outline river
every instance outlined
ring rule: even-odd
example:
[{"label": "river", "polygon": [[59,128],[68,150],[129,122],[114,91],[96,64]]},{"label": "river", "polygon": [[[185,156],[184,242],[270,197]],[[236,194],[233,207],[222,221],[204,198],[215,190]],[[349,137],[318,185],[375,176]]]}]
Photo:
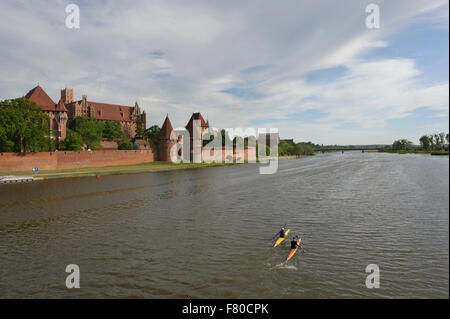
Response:
[{"label": "river", "polygon": [[[449,156],[441,156],[346,152],[279,161],[278,173],[271,175],[259,175],[259,164],[252,164],[161,172],[105,176],[52,179],[26,184],[0,185],[0,298],[449,298]],[[304,235],[304,251],[297,254],[286,264],[281,264],[289,252],[289,241],[273,249],[273,235],[286,223],[292,234]],[[80,270],[80,289],[68,289],[65,284],[67,264],[77,264]],[[366,288],[366,267],[370,264],[378,265],[380,272],[380,288]]]}]

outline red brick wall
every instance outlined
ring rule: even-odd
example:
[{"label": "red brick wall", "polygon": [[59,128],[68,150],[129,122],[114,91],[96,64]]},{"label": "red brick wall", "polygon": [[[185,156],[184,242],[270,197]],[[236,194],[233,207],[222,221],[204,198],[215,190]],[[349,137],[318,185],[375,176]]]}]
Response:
[{"label": "red brick wall", "polygon": [[165,140],[160,140],[158,144],[158,159],[159,161],[172,162],[172,157],[176,157],[177,156],[176,152],[176,148],[172,148],[177,144],[177,141]]},{"label": "red brick wall", "polygon": [[236,160],[240,158],[241,161],[246,161],[255,162],[256,160],[256,148],[254,147],[245,147],[244,149],[240,148],[235,148],[234,151],[233,155],[233,159]]},{"label": "red brick wall", "polygon": [[234,161],[240,159],[240,161],[256,161],[256,148],[254,147],[236,148],[232,149],[231,147],[222,147],[222,149],[215,149],[214,151],[205,149],[202,150],[202,160],[207,161],[225,162],[228,161],[227,157],[232,156]]},{"label": "red brick wall", "polygon": [[35,166],[40,170],[59,169],[64,169],[107,166],[133,164],[148,162],[153,162],[156,157],[152,150],[101,150],[99,151],[93,151],[89,152],[85,151],[62,151],[50,153],[46,152],[42,152],[33,154],[21,155],[14,153],[0,153],[0,172],[27,171],[31,172]]}]

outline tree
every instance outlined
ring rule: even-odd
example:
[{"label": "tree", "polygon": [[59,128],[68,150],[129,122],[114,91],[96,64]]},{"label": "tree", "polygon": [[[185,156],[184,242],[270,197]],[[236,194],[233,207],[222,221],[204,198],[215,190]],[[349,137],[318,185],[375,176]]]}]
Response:
[{"label": "tree", "polygon": [[392,149],[395,151],[406,151],[412,146],[412,142],[411,142],[406,139],[399,139],[401,140],[396,140],[392,145]]},{"label": "tree", "polygon": [[423,149],[427,151],[430,150],[431,142],[429,136],[425,135],[423,135],[419,140]]},{"label": "tree", "polygon": [[435,147],[434,139],[433,135],[428,135],[428,138],[430,142],[431,146],[430,145],[432,151]]},{"label": "tree", "polygon": [[224,129],[223,128],[220,132],[221,139],[222,143],[222,146],[231,145],[233,145],[233,143],[230,137],[229,136],[228,132]]},{"label": "tree", "polygon": [[83,144],[84,146],[83,140],[80,134],[76,132],[69,129],[67,129],[66,136],[65,140],[63,141],[62,148],[64,150],[75,151],[79,151],[83,149]]},{"label": "tree", "polygon": [[83,141],[89,149],[95,150],[101,148],[100,142],[102,137],[102,133],[104,126],[103,122],[97,120],[93,118],[87,119],[83,117],[77,116],[70,124],[70,128],[81,136]]},{"label": "tree", "polygon": [[310,144],[312,143],[304,143],[300,142],[302,143],[297,143],[295,146],[295,155],[314,155],[314,150],[312,145]]},{"label": "tree", "polygon": [[152,143],[156,146],[158,145],[159,135],[160,137],[160,132],[161,128],[157,125],[153,125],[144,132],[144,137],[147,138],[152,141]]},{"label": "tree", "polygon": [[9,124],[5,121],[7,118],[7,112],[5,108],[4,107],[0,107],[0,152],[12,152],[14,149],[14,142],[10,139],[9,134],[10,136],[10,131],[8,125]]},{"label": "tree", "polygon": [[440,138],[439,134],[435,134],[433,135],[434,137],[434,142],[436,146],[437,149],[440,149],[441,147]]},{"label": "tree", "polygon": [[22,98],[0,101],[0,151],[29,152],[48,151],[52,149],[52,141],[49,137],[50,133],[49,126],[49,118],[44,111],[33,102],[27,99]]},{"label": "tree", "polygon": [[439,133],[439,138],[441,147],[443,148],[445,144],[445,134],[446,133],[443,132]]},{"label": "tree", "polygon": [[139,115],[136,122],[136,137],[143,137],[145,133],[145,129],[144,124],[142,119],[142,115]]},{"label": "tree", "polygon": [[124,132],[121,125],[119,121],[105,121],[103,125],[102,136],[104,138],[110,139],[117,138],[123,138],[124,136]]}]

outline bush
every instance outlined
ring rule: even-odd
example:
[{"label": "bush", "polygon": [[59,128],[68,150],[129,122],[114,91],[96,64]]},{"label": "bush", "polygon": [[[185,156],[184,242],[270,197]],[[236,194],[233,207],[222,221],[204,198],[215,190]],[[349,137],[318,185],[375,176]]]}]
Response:
[{"label": "bush", "polygon": [[134,143],[130,141],[121,141],[119,142],[118,143],[118,150],[133,150],[134,148]]},{"label": "bush", "polygon": [[84,146],[83,140],[80,134],[76,132],[69,129],[67,129],[66,136],[65,140],[63,141],[61,149],[63,150],[74,151],[79,151],[83,149],[83,144]]}]

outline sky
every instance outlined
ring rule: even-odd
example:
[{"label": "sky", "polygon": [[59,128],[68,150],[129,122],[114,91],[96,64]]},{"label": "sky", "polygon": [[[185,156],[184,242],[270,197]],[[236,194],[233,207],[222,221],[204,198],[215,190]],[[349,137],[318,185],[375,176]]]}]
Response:
[{"label": "sky", "polygon": [[[38,83],[55,101],[59,100],[61,87],[73,88],[76,100],[87,94],[88,100],[133,106],[136,101],[147,114],[147,126],[162,124],[167,113],[175,128],[184,127],[193,112],[201,112],[214,128],[277,128],[282,138],[294,138],[295,142],[308,141],[318,144],[391,144],[395,139],[406,138],[417,144],[421,135],[449,131],[449,2],[441,0],[405,0],[369,1],[356,0],[326,1],[317,0],[247,1],[157,1],[147,0],[123,1],[1,0],[0,8],[0,100],[23,96]],[[66,28],[66,5],[77,4],[80,10],[80,29]],[[366,6],[372,3],[379,6],[380,28],[366,28]]]}]

